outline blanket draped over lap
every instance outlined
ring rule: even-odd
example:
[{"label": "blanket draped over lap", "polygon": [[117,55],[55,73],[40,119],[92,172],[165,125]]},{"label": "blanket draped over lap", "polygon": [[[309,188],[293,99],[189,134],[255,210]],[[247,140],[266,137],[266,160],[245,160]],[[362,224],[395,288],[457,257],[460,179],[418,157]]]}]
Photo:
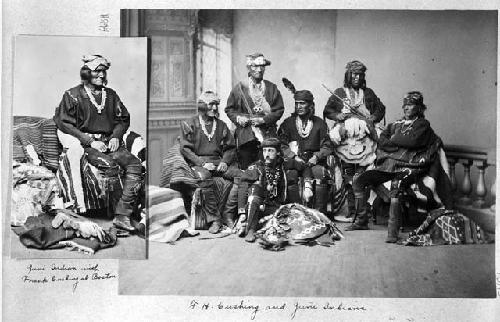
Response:
[{"label": "blanket draped over lap", "polygon": [[185,160],[180,151],[180,145],[177,143],[169,149],[165,158],[163,164],[160,182],[160,187],[170,187],[177,184],[184,184],[193,188],[198,187],[198,181],[196,177],[194,172]]},{"label": "blanket draped over lap", "polygon": [[431,212],[423,223],[418,228],[411,232],[409,236],[403,243],[403,245],[412,246],[424,246],[443,245],[489,243],[495,240],[478,225],[467,217],[452,210],[437,209]]},{"label": "blanket draped over lap", "polygon": [[329,247],[334,241],[343,238],[342,233],[333,222],[320,212],[314,209],[309,208],[299,204],[294,203],[281,206],[276,212],[269,216],[263,218],[260,222],[264,222],[264,227],[257,231],[256,235],[259,239],[259,243],[263,248],[276,251],[281,250],[288,244],[320,245]]}]

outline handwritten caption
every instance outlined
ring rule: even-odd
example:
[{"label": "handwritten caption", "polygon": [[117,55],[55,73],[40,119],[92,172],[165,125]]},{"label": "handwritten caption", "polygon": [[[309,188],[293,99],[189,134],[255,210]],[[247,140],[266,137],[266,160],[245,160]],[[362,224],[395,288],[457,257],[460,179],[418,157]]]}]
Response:
[{"label": "handwritten caption", "polygon": [[98,29],[103,32],[109,32],[110,16],[109,14],[103,14],[99,15],[99,20]]},{"label": "handwritten caption", "polygon": [[71,285],[73,293],[75,292],[80,282],[95,282],[115,279],[118,277],[114,273],[106,271],[100,269],[99,264],[88,264],[80,266],[75,265],[57,264],[53,263],[49,265],[35,265],[31,263],[27,265],[23,276],[22,274],[21,279],[25,284],[38,285],[45,285],[57,283],[61,285],[65,283]]},{"label": "handwritten caption", "polygon": [[341,302],[337,303],[332,303],[327,301],[323,303],[308,302],[302,303],[297,301],[291,303],[285,302],[281,302],[277,304],[268,304],[264,305],[258,304],[253,304],[246,300],[242,300],[229,303],[222,301],[218,301],[215,303],[193,299],[189,303],[188,309],[192,310],[205,311],[213,310],[218,311],[233,311],[248,312],[251,320],[255,320],[258,315],[262,312],[282,312],[292,320],[296,318],[299,315],[309,311],[327,311],[332,312],[336,311],[351,312],[366,312],[367,310],[366,306],[351,305],[345,304]]}]

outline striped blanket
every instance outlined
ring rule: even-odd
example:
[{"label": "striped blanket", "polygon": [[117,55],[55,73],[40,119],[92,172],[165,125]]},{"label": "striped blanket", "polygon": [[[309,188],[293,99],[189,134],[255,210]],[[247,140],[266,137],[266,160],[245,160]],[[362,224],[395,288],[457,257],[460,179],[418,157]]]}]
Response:
[{"label": "striped blanket", "polygon": [[57,170],[59,162],[59,156],[61,149],[57,136],[57,127],[53,120],[41,117],[23,116],[14,116],[13,127],[13,160],[20,162],[24,162],[33,161],[33,158],[29,151],[32,147],[40,160],[42,165],[53,171]]},{"label": "striped blanket", "polygon": [[198,187],[197,180],[194,172],[185,160],[180,151],[180,144],[176,144],[169,149],[163,163],[160,182],[160,187],[170,187],[177,184],[184,184],[190,187],[194,188]]},{"label": "striped blanket", "polygon": [[[107,208],[112,211],[121,193],[122,189],[121,182],[113,178],[107,178],[103,176],[97,168],[89,163],[85,157],[82,157],[81,162],[82,183],[83,187],[75,187],[71,179],[71,170],[67,155],[64,151],[60,156],[57,177],[59,183],[61,187],[63,200],[65,204],[78,207],[75,189],[83,189],[85,209],[100,209]],[[123,139],[126,149],[140,159],[144,167],[146,163],[146,149],[145,144],[141,136],[130,130],[125,133]]]},{"label": "striped blanket", "polygon": [[149,241],[168,243],[174,243],[185,231],[184,235],[192,236],[197,234],[189,229],[190,225],[181,194],[174,190],[167,188],[163,188],[155,186],[148,186],[147,193],[149,202],[147,211],[149,220],[148,225]]},{"label": "striped blanket", "polygon": [[[121,183],[113,178],[105,178],[96,167],[90,164],[85,157],[82,157],[81,162],[82,182],[83,188],[74,186],[71,177],[72,170],[67,156],[64,151],[59,158],[59,167],[56,175],[61,188],[61,192],[65,205],[74,206],[76,210],[78,207],[75,189],[83,189],[83,193],[85,205],[85,209],[100,209],[112,207],[116,203],[117,199],[121,194]],[[143,140],[141,136],[134,132],[129,130],[125,134],[123,138],[126,148],[134,155],[140,159],[145,167],[146,161],[146,148]]]}]

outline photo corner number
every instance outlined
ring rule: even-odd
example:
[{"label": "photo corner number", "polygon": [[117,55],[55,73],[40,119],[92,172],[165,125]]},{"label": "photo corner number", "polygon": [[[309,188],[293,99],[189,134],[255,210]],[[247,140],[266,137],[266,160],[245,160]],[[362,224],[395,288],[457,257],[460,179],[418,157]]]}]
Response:
[{"label": "photo corner number", "polygon": [[99,31],[105,32],[109,32],[110,30],[109,25],[110,27],[110,15],[109,13],[99,14],[99,20],[98,27]]}]

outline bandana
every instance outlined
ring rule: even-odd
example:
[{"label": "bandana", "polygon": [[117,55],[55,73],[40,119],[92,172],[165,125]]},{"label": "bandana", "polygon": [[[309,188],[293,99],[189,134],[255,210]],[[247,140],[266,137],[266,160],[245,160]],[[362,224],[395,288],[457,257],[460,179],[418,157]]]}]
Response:
[{"label": "bandana", "polygon": [[211,103],[215,103],[218,105],[220,102],[220,98],[214,92],[210,91],[205,91],[200,95],[198,99],[198,103],[203,102],[210,106]]},{"label": "bandana", "polygon": [[96,68],[102,65],[103,66],[107,69],[109,69],[110,64],[111,65],[109,61],[100,55],[84,55],[82,59],[83,63],[84,61],[84,66],[87,66],[91,71],[96,70]]},{"label": "bandana", "polygon": [[253,65],[258,66],[267,66],[271,65],[271,61],[268,60],[263,57],[265,56],[261,53],[254,53],[252,54],[246,55],[246,65],[249,66]]},{"label": "bandana", "polygon": [[301,91],[296,91],[294,95],[294,98],[296,101],[300,101],[313,102],[314,98],[312,93],[308,90],[299,90]]},{"label": "bandana", "polygon": [[425,106],[423,102],[423,94],[417,91],[413,91],[415,92],[410,92],[405,95],[403,99],[403,106],[406,105],[410,105]]},{"label": "bandana", "polygon": [[264,139],[260,146],[263,148],[267,147],[271,147],[275,148],[279,151],[280,151],[281,143],[282,142],[278,139],[274,137],[271,137]]},{"label": "bandana", "polygon": [[346,71],[347,71],[351,73],[365,73],[367,69],[365,65],[359,61],[355,60],[348,63],[347,63],[346,67]]}]

